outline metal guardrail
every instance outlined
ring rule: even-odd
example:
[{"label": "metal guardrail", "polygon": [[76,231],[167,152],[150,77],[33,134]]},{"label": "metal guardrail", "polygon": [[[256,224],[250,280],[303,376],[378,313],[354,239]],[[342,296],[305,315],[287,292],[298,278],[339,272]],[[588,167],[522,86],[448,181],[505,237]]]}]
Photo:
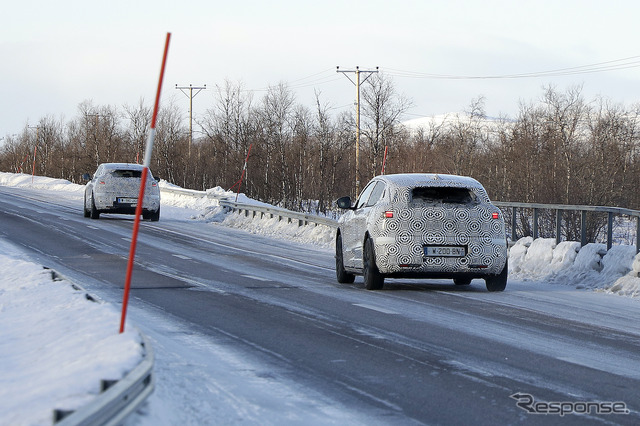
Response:
[{"label": "metal guardrail", "polygon": [[607,213],[607,251],[612,247],[613,239],[613,215],[622,216],[636,217],[636,252],[640,252],[640,211],[622,208],[599,206],[571,205],[549,204],[493,201],[493,204],[501,208],[511,208],[511,221],[512,241],[517,238],[516,232],[517,228],[517,209],[529,209],[533,210],[533,234],[532,236],[535,240],[539,235],[539,210],[550,210],[555,211],[555,235],[557,244],[561,242],[562,216],[562,211],[573,211],[580,212],[581,216],[581,246],[587,245],[587,212]]},{"label": "metal guardrail", "polygon": [[56,426],[97,425],[106,425],[113,426],[121,424],[125,418],[135,411],[147,398],[154,390],[155,384],[152,370],[154,363],[154,355],[153,350],[146,336],[141,334],[145,353],[144,359],[130,372],[123,378],[117,381],[103,380],[101,384],[102,393],[88,404],[71,413],[57,410],[53,413]]},{"label": "metal guardrail", "polygon": [[270,206],[263,206],[255,204],[238,203],[229,200],[228,197],[220,197],[208,192],[176,188],[161,187],[161,192],[198,197],[206,197],[218,200],[221,206],[231,211],[243,214],[247,217],[251,215],[253,217],[260,216],[260,218],[267,216],[271,218],[277,217],[280,221],[286,219],[290,224],[297,220],[298,226],[302,226],[310,224],[328,226],[333,228],[337,228],[337,221],[332,219],[322,217],[315,215],[296,212],[281,208]]},{"label": "metal guardrail", "polygon": [[160,187],[160,191],[163,192],[172,193],[180,195],[184,195],[198,197],[203,197],[207,196],[207,191],[202,191],[186,189],[178,187]]},{"label": "metal guardrail", "polygon": [[295,212],[289,210],[273,207],[268,207],[232,202],[221,200],[220,205],[234,212],[237,212],[246,216],[252,215],[252,217],[260,216],[260,218],[267,216],[271,218],[277,217],[279,221],[286,219],[289,223],[298,222],[298,226],[302,226],[310,224],[319,225],[324,225],[333,228],[337,228],[337,221],[335,220],[314,215]]},{"label": "metal guardrail", "polygon": [[[517,239],[516,230],[517,209],[533,209],[533,239],[539,238],[539,210],[554,210],[556,214],[556,242],[560,243],[562,239],[562,211],[576,211],[581,213],[581,245],[587,245],[587,212],[607,213],[608,217],[607,228],[607,249],[611,248],[613,240],[613,217],[622,215],[636,218],[636,251],[640,252],[640,211],[615,207],[595,206],[548,204],[492,201],[498,208],[511,208],[511,222],[512,240]],[[281,220],[286,219],[290,222],[297,220],[299,226],[310,224],[319,224],[335,228],[337,227],[337,220],[301,213],[279,208],[232,202],[224,197],[216,197],[204,191],[196,191],[177,188],[161,188],[161,191],[201,197],[207,196],[211,198],[218,199],[221,205],[230,210],[246,216],[252,215],[252,217],[269,215],[271,217],[277,217]]]}]

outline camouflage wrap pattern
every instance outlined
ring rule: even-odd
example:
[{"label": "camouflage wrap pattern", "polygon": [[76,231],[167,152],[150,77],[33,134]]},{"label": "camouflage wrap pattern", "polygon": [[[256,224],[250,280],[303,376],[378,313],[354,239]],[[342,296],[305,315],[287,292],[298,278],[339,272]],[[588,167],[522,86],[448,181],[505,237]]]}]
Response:
[{"label": "camouflage wrap pattern", "polygon": [[[135,171],[141,171],[143,166],[135,164],[115,163],[107,163],[100,165],[93,178],[86,186],[85,191],[85,209],[90,209],[92,199],[98,210],[107,213],[111,210],[123,209],[130,208],[135,210],[135,204],[118,204],[117,199],[124,198],[137,199],[139,195],[141,179],[138,177],[118,177],[114,175],[114,171],[130,170]],[[160,192],[156,182],[150,172],[148,172],[143,202],[143,210],[156,211],[160,206]]]},{"label": "camouflage wrap pattern", "polygon": [[[362,261],[358,259],[367,233],[374,241],[376,265],[382,274],[409,273],[427,276],[431,274],[467,274],[479,276],[501,273],[507,258],[507,250],[504,221],[500,210],[491,203],[486,192],[480,183],[471,178],[449,175],[408,174],[381,176],[374,179],[384,182],[386,189],[380,200],[373,206],[347,212],[340,220],[340,231],[343,236],[345,267],[362,268]],[[476,200],[469,204],[433,203],[411,200],[412,187],[460,187],[470,189]],[[464,247],[466,253],[463,257],[425,256],[425,246],[452,247]],[[385,212],[393,212],[393,217],[386,217]]]}]

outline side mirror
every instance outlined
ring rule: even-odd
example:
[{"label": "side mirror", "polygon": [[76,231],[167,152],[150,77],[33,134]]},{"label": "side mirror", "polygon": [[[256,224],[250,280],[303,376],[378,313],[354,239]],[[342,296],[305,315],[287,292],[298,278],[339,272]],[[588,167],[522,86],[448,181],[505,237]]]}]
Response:
[{"label": "side mirror", "polygon": [[345,196],[340,198],[336,201],[339,208],[344,209],[352,209],[352,202],[350,197],[349,196]]},{"label": "side mirror", "polygon": [[91,175],[90,175],[87,173],[86,173],[82,175],[82,179],[85,181],[89,181],[92,180]]}]

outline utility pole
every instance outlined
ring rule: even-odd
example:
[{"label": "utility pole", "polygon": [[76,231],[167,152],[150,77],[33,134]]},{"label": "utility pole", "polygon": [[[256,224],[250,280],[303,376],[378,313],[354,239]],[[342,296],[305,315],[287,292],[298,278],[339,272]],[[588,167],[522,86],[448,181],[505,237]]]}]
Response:
[{"label": "utility pole", "polygon": [[[189,107],[189,118],[190,122],[189,129],[189,138],[188,153],[189,159],[191,156],[192,134],[192,118],[193,120],[192,111],[192,107],[193,99],[197,94],[206,89],[206,84],[201,87],[195,87],[190,84],[189,86],[178,86],[176,83],[175,88],[180,90],[188,97],[190,102]],[[194,95],[194,89],[197,90]]]},{"label": "utility pole", "polygon": [[[378,67],[374,70],[360,70],[358,66],[356,66],[355,70],[340,70],[338,65],[336,68],[338,73],[342,73],[356,86],[356,136],[355,159],[355,186],[356,198],[359,194],[360,184],[359,161],[360,137],[360,85],[366,81],[373,73],[378,73]],[[355,73],[355,81],[350,78],[346,73]],[[361,82],[360,74],[363,73],[368,74]]]}]

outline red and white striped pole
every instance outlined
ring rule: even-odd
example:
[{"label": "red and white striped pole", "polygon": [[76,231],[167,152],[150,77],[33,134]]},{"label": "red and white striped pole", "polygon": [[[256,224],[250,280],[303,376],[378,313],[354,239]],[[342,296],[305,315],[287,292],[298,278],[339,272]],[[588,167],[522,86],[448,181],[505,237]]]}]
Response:
[{"label": "red and white striped pole", "polygon": [[34,149],[33,163],[32,168],[32,179],[31,183],[33,184],[35,173],[35,167],[37,151],[37,144]]},{"label": "red and white striped pole", "polygon": [[246,172],[248,159],[250,155],[252,144],[250,144],[246,158],[244,164],[240,180],[239,179],[235,202],[237,202],[242,183],[244,177]]},{"label": "red and white striped pole", "polygon": [[389,146],[385,145],[385,149],[384,153],[383,162],[382,166],[381,175],[384,175],[385,173],[386,160],[387,158],[388,147]]},{"label": "red and white striped pole", "polygon": [[130,290],[131,279],[137,242],[137,237],[139,229],[140,218],[142,214],[142,207],[148,173],[153,147],[156,121],[159,107],[159,103],[169,46],[171,33],[167,33],[158,85],[149,135],[145,150],[144,165],[142,172],[140,189],[137,203],[131,242],[126,276],[120,327],[120,333],[124,333],[126,315]]}]

